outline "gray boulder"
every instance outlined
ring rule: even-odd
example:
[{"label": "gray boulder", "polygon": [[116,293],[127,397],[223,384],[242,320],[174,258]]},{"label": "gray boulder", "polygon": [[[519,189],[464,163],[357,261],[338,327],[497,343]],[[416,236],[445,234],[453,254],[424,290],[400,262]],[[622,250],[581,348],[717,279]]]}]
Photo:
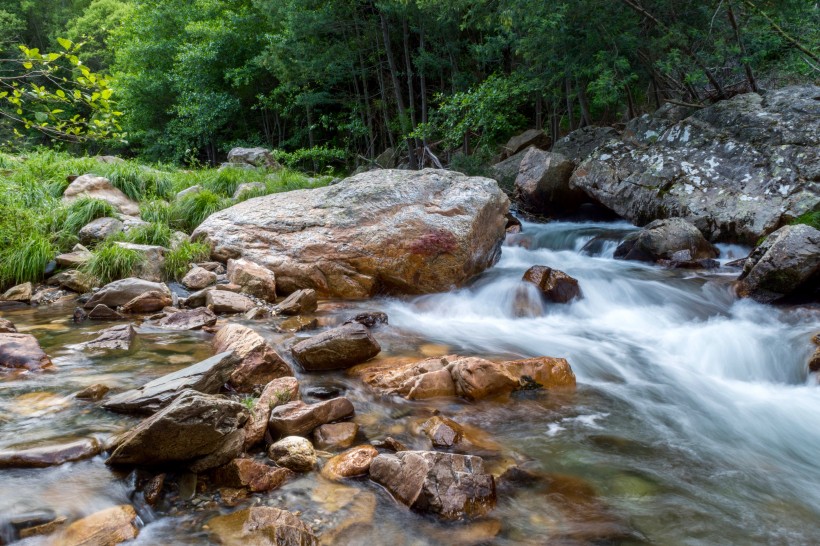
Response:
[{"label": "gray boulder", "polygon": [[307,436],[318,426],[351,417],[354,413],[354,407],[348,399],[339,397],[314,404],[306,404],[301,401],[295,401],[275,407],[271,412],[269,420],[269,430],[275,438],[290,436]]},{"label": "gray boulder", "polygon": [[565,156],[556,153],[546,152],[532,147],[522,159],[515,182],[515,199],[523,210],[530,213],[552,216],[566,215],[576,212],[580,205],[589,199],[582,190],[570,188],[569,182],[576,165]]},{"label": "gray boulder", "polygon": [[612,139],[616,139],[620,136],[617,131],[610,127],[588,126],[576,130],[559,139],[553,146],[551,152],[562,155],[577,164],[582,162],[589,156],[600,146]]},{"label": "gray boulder", "polygon": [[503,147],[502,159],[508,158],[529,147],[545,150],[549,148],[551,144],[551,139],[543,130],[535,129],[529,129],[518,135],[511,137]]},{"label": "gray boulder", "polygon": [[719,250],[705,239],[698,228],[681,218],[673,218],[664,220],[657,220],[652,222],[639,231],[630,233],[616,249],[614,255],[616,259],[620,259],[655,262],[663,260],[683,262],[687,261],[710,260],[716,258],[719,254]]},{"label": "gray boulder", "polygon": [[113,308],[127,303],[143,293],[151,291],[157,291],[170,293],[166,285],[133,277],[112,282],[106,285],[97,292],[84,304],[84,308],[88,309],[92,309],[99,304],[103,304]]},{"label": "gray boulder", "polygon": [[367,327],[358,323],[353,323],[329,330],[300,342],[293,346],[291,351],[294,358],[306,371],[321,371],[347,368],[366,361],[375,356],[381,351],[381,347],[371,334]]},{"label": "gray boulder", "polygon": [[123,231],[123,224],[119,219],[108,217],[104,217],[95,219],[80,229],[78,236],[80,241],[85,244],[96,243]]},{"label": "gray boulder", "polygon": [[262,148],[244,148],[239,147],[231,149],[228,155],[228,162],[232,164],[243,165],[250,165],[256,167],[261,167],[275,169],[281,168],[274,158],[270,150]]}]

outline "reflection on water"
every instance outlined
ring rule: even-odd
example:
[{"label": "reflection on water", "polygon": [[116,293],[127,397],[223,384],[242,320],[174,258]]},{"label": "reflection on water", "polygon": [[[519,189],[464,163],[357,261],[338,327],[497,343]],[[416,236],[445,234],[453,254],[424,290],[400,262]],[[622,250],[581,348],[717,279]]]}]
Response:
[{"label": "reflection on water", "polygon": [[[427,439],[413,434],[414,424],[434,410],[483,432],[495,449],[487,455],[487,466],[497,475],[516,465],[541,478],[511,485],[500,480],[498,509],[482,522],[443,525],[395,504],[385,491],[364,479],[333,485],[314,473],[247,500],[302,511],[302,518],[334,544],[545,544],[636,543],[679,544],[811,544],[820,540],[817,522],[820,512],[820,429],[814,421],[820,410],[820,392],[806,373],[810,336],[820,328],[818,309],[769,307],[735,299],[730,284],[738,270],[671,271],[645,264],[612,260],[616,243],[633,228],[625,224],[524,224],[524,232],[509,239],[500,263],[467,288],[445,294],[357,303],[325,303],[319,313],[322,324],[331,325],[359,310],[386,310],[391,324],[376,331],[385,358],[419,358],[452,352],[498,358],[546,355],[568,358],[580,383],[576,393],[524,392],[505,400],[470,403],[454,400],[411,402],[374,396],[354,377],[336,373],[300,377],[303,394],[312,386],[335,387],[354,402],[362,441],[394,436],[412,448],[427,449]],[[133,425],[134,419],[102,411],[72,395],[91,384],[103,383],[117,390],[132,387],[210,356],[209,334],[140,328],[137,348],[126,354],[86,354],[72,347],[106,325],[70,323],[71,306],[7,312],[3,315],[37,337],[56,365],[56,372],[0,379],[0,449],[90,435],[103,438]],[[133,502],[146,525],[136,543],[203,544],[209,541],[203,522],[226,507],[204,494],[185,502],[171,500],[151,511],[134,491],[135,478],[109,471],[100,458],[44,470],[0,470],[0,515],[45,509],[73,518],[116,504]],[[584,298],[568,305],[544,304],[520,278],[535,263],[563,270],[579,280]],[[253,323],[271,342],[282,344],[292,335],[277,333],[274,321]],[[721,263],[744,256],[749,249],[722,246]]]}]

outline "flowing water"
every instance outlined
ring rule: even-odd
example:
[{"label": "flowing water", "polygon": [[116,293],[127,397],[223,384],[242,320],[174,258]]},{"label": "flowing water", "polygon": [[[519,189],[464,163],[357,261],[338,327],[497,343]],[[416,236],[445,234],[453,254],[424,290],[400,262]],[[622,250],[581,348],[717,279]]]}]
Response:
[{"label": "flowing water", "polygon": [[[672,271],[649,265],[611,259],[618,240],[632,228],[624,223],[525,223],[523,233],[509,238],[500,262],[466,289],[409,299],[381,299],[357,303],[325,302],[318,314],[323,324],[333,324],[359,310],[385,310],[391,325],[375,330],[385,358],[401,359],[455,353],[505,359],[544,355],[567,358],[576,374],[579,386],[575,393],[523,392],[502,400],[467,403],[463,401],[410,402],[374,396],[354,376],[336,373],[299,377],[308,402],[317,387],[336,389],[354,402],[363,440],[393,435],[414,448],[427,448],[412,425],[434,409],[479,431],[488,467],[497,473],[514,464],[547,476],[547,486],[500,487],[498,506],[489,519],[475,524],[442,524],[397,505],[386,492],[364,479],[336,486],[311,473],[269,494],[255,495],[239,504],[263,503],[301,511],[303,519],[325,535],[326,543],[412,545],[435,544],[820,544],[820,426],[820,390],[805,366],[813,348],[809,338],[820,329],[820,310],[816,307],[773,307],[736,299],[730,286],[738,271],[727,267],[710,272]],[[132,425],[136,420],[107,413],[71,395],[94,382],[127,389],[209,356],[207,333],[170,333],[142,325],[137,349],[123,356],[86,354],[72,347],[102,326],[70,324],[70,306],[5,312],[22,330],[36,335],[55,363],[57,372],[0,379],[0,449],[92,435],[104,437]],[[204,544],[211,540],[203,523],[226,508],[205,491],[186,501],[171,487],[166,500],[152,510],[133,489],[139,475],[112,472],[101,458],[40,470],[0,470],[0,516],[45,509],[73,518],[116,504],[133,503],[144,524],[137,544]],[[519,282],[524,271],[534,264],[549,265],[579,279],[584,298],[567,305],[543,304],[532,288]],[[288,343],[288,335],[277,333],[274,322],[253,325],[274,344]],[[745,255],[748,249],[723,245],[722,262]]]}]

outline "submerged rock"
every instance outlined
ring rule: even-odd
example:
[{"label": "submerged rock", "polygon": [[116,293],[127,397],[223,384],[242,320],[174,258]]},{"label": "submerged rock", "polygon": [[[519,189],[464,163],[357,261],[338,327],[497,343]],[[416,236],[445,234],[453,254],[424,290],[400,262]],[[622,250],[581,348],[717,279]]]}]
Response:
[{"label": "submerged rock", "polygon": [[278,465],[289,469],[296,472],[309,472],[317,465],[317,457],[312,443],[304,437],[296,436],[288,436],[276,442],[271,445],[268,450],[268,457]]},{"label": "submerged rock", "polygon": [[113,507],[100,511],[74,522],[56,537],[53,543],[62,546],[112,546],[136,538],[139,532],[136,522],[137,515],[133,507],[129,505],[122,505]]},{"label": "submerged rock", "polygon": [[705,239],[699,229],[682,218],[672,218],[653,221],[637,232],[630,233],[616,249],[613,257],[620,259],[655,262],[663,260],[677,262],[689,262],[714,259],[719,256],[719,250]]},{"label": "submerged rock", "polygon": [[359,323],[369,328],[373,328],[379,325],[384,325],[388,324],[388,317],[386,313],[382,312],[364,312],[356,315],[345,321],[345,324]]},{"label": "submerged rock", "polygon": [[77,393],[75,396],[78,399],[84,400],[97,401],[101,399],[109,392],[110,388],[103,384],[93,384]]},{"label": "submerged rock", "polygon": [[362,445],[348,450],[328,460],[322,468],[321,473],[325,478],[336,481],[347,478],[367,475],[373,460],[377,457],[379,453],[376,448],[370,445]]},{"label": "submerged rock", "polygon": [[347,368],[366,361],[375,356],[381,351],[381,347],[364,325],[353,323],[329,330],[300,342],[293,346],[291,350],[294,358],[305,371],[321,371]]},{"label": "submerged rock", "polygon": [[5,333],[0,333],[0,368],[25,369],[31,371],[36,371],[53,366],[51,360],[40,347],[39,343],[33,335],[9,332]]},{"label": "submerged rock", "polygon": [[123,325],[119,325],[99,331],[98,337],[91,341],[79,344],[77,348],[99,350],[130,350],[136,337],[136,331],[130,323]]},{"label": "submerged rock", "polygon": [[452,520],[484,516],[495,507],[496,495],[493,476],[484,472],[483,461],[480,457],[428,451],[403,451],[395,454],[382,454],[375,457],[370,466],[370,479],[384,486],[399,501],[417,511],[433,513],[444,519]]},{"label": "submerged rock", "polygon": [[303,288],[313,288],[322,297],[360,298],[386,292],[414,294],[436,292],[459,286],[497,261],[503,239],[509,201],[494,181],[446,171],[429,169],[421,171],[379,170],[360,174],[329,187],[276,194],[249,200],[214,214],[195,230],[193,237],[211,244],[213,257],[223,260],[242,256],[265,266],[275,273],[278,289],[287,294]]},{"label": "submerged rock", "polygon": [[228,546],[318,546],[319,541],[309,528],[294,514],[274,507],[258,506],[235,512],[231,514],[214,517],[207,522],[208,527],[222,545]]},{"label": "submerged rock", "polygon": [[294,375],[289,365],[283,360],[271,345],[266,342],[264,338],[250,328],[237,324],[229,324],[219,329],[212,342],[215,352],[233,351],[241,359],[241,363],[235,368],[230,377],[230,384],[241,392],[250,392],[257,386],[267,385],[271,381],[278,378]]},{"label": "submerged rock", "polygon": [[309,405],[299,401],[290,402],[272,409],[269,421],[269,429],[274,437],[295,436],[307,436],[318,426],[351,417],[354,413],[354,407],[348,399],[341,397]]},{"label": "submerged rock", "polygon": [[533,284],[538,287],[541,293],[546,299],[556,303],[567,303],[581,296],[579,285],[577,280],[563,272],[544,266],[536,266],[532,267],[526,271],[522,279]]},{"label": "submerged rock", "polygon": [[174,330],[198,330],[208,326],[214,326],[217,321],[217,317],[211,310],[204,307],[188,310],[181,310],[171,314],[159,320],[156,324],[159,327]]},{"label": "submerged rock", "polygon": [[49,445],[23,449],[10,449],[0,450],[0,468],[40,468],[59,465],[70,462],[91,458],[100,453],[102,448],[99,442],[93,438],[77,440],[66,444]]}]

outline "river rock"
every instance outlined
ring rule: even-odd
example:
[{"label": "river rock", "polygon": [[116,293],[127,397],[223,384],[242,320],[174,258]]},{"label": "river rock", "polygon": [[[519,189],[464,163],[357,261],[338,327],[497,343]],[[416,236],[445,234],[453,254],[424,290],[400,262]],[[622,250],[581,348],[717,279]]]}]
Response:
[{"label": "river rock", "polygon": [[495,164],[489,168],[488,176],[498,182],[500,188],[508,194],[512,195],[514,191],[514,184],[518,174],[521,162],[531,148],[527,148]]},{"label": "river rock", "polygon": [[243,292],[248,294],[270,302],[274,302],[276,298],[276,281],[274,273],[270,269],[246,259],[229,259],[227,263],[227,273],[229,282],[240,286]]},{"label": "river rock", "polygon": [[98,337],[91,341],[85,342],[76,346],[79,348],[97,350],[130,350],[133,343],[136,338],[136,331],[131,324],[124,324],[111,327],[97,332]]},{"label": "river rock", "polygon": [[152,414],[171,403],[176,397],[187,390],[191,390],[208,394],[217,394],[227,381],[234,368],[240,363],[240,359],[231,351],[221,353],[193,365],[163,376],[144,385],[138,389],[130,390],[109,398],[102,406],[107,409],[119,412]]},{"label": "river rock", "polygon": [[13,301],[18,302],[27,303],[32,299],[33,286],[31,282],[27,282],[22,284],[14,286],[5,291],[0,297],[0,300],[5,301]]},{"label": "river rock", "polygon": [[346,451],[328,460],[322,468],[321,473],[325,478],[336,481],[346,478],[367,475],[372,462],[379,454],[376,448],[371,445],[361,445]]},{"label": "river rock", "polygon": [[315,317],[293,316],[281,322],[277,327],[278,331],[285,332],[295,333],[299,332],[313,330],[318,328],[318,319]]},{"label": "river rock", "polygon": [[218,320],[216,316],[210,309],[203,307],[189,310],[181,310],[171,314],[159,320],[156,324],[159,327],[174,330],[199,330],[206,326],[214,326]]},{"label": "river rock", "polygon": [[589,199],[582,190],[569,188],[569,180],[575,168],[575,164],[565,156],[537,149],[532,147],[523,158],[520,164],[518,174],[515,180],[515,198],[521,208],[529,213],[553,216],[558,216],[570,214],[576,211],[582,203]]},{"label": "river rock", "polygon": [[275,273],[278,289],[287,294],[302,288],[313,288],[321,297],[362,298],[379,293],[426,293],[442,291],[461,285],[496,262],[500,255],[509,201],[494,181],[441,170],[426,169],[421,171],[380,170],[363,173],[328,187],[269,195],[249,200],[214,214],[195,230],[192,238],[208,242],[214,258],[223,260],[242,256],[266,266]]},{"label": "river rock", "polygon": [[241,392],[250,392],[257,386],[266,385],[274,379],[294,375],[290,367],[279,355],[260,335],[249,328],[238,324],[229,324],[219,329],[212,342],[215,352],[233,351],[242,360],[232,373],[229,381],[232,386]]},{"label": "river rock", "polygon": [[110,217],[102,217],[94,220],[82,227],[78,234],[79,240],[84,244],[91,244],[99,242],[109,238],[123,231],[123,223],[118,219]]},{"label": "river rock", "polygon": [[182,305],[187,308],[192,309],[203,307],[207,305],[207,294],[215,289],[214,285],[192,293],[185,297]]},{"label": "river rock", "polygon": [[109,392],[110,388],[103,384],[93,384],[77,393],[75,396],[77,399],[93,401],[97,401],[101,399]]},{"label": "river rock", "polygon": [[348,324],[359,323],[369,328],[373,328],[379,325],[384,325],[388,324],[388,315],[383,312],[364,312],[356,315],[345,321],[344,324]]},{"label": "river rock", "polygon": [[[88,313],[86,318],[93,320],[103,320],[108,321],[121,320],[125,320],[125,316],[107,306],[102,304],[98,304]],[[81,311],[83,309],[77,308]]]},{"label": "river rock", "polygon": [[262,441],[267,430],[271,412],[273,408],[286,403],[300,399],[299,384],[295,377],[283,377],[273,380],[266,385],[260,396],[255,402],[251,412],[249,420],[245,427],[245,441],[244,448],[246,452]]},{"label": "river rock", "polygon": [[351,402],[342,396],[330,400],[308,405],[301,401],[294,401],[272,409],[269,421],[269,429],[274,437],[295,436],[307,436],[318,426],[348,418],[354,414],[354,408]]},{"label": "river rock", "polygon": [[183,278],[181,282],[185,287],[191,290],[200,290],[208,286],[215,284],[217,280],[217,274],[195,265]]},{"label": "river rock", "polygon": [[238,147],[230,150],[228,154],[228,162],[233,164],[242,165],[250,165],[256,167],[275,169],[280,169],[281,167],[274,158],[271,151],[261,147],[247,148]]},{"label": "river rock", "polygon": [[738,294],[766,303],[776,301],[788,296],[811,301],[820,298],[820,231],[808,225],[801,224],[784,226],[773,233],[754,250],[746,261],[737,286]]},{"label": "river rock", "polygon": [[67,294],[59,288],[39,288],[32,297],[30,303],[32,306],[47,305],[52,304]]},{"label": "river rock", "polygon": [[557,303],[567,303],[581,296],[578,281],[572,277],[561,271],[544,266],[533,266],[525,272],[522,280],[529,282],[537,286],[544,297],[548,300]]},{"label": "river rock", "polygon": [[693,261],[715,259],[719,254],[719,250],[705,239],[699,229],[682,218],[672,218],[653,221],[640,230],[627,235],[615,251],[615,258],[620,259],[655,262],[663,260],[676,261]]},{"label": "river rock", "polygon": [[166,407],[140,423],[123,435],[115,439],[114,448],[106,463],[112,465],[140,465],[151,466],[173,464],[183,464],[197,472],[220,466],[237,457],[241,451],[244,438],[243,426],[248,418],[247,409],[240,403],[218,396],[186,390]]},{"label": "river rock", "polygon": [[164,277],[164,273],[165,255],[168,249],[162,246],[152,245],[137,244],[125,242],[115,242],[116,245],[135,252],[141,256],[142,260],[136,269],[135,276],[148,281],[157,282],[161,282]]},{"label": "river rock", "polygon": [[464,437],[464,431],[463,427],[454,421],[448,418],[439,416],[434,416],[422,423],[421,429],[431,441],[434,448],[451,448],[462,441]]},{"label": "river rock", "polygon": [[[207,307],[217,314],[234,314],[247,312],[256,305],[251,299],[244,295],[225,290],[214,290],[205,291],[205,303]],[[192,301],[190,297],[186,301],[186,305],[192,306],[190,302]]]},{"label": "river rock", "polygon": [[312,443],[304,437],[296,436],[288,436],[276,442],[271,445],[268,450],[268,457],[278,465],[289,469],[296,472],[309,472],[317,465],[317,457]]},{"label": "river rock", "polygon": [[112,546],[136,538],[139,532],[136,522],[137,515],[133,507],[129,505],[119,505],[100,511],[74,522],[52,539],[51,544],[57,544],[61,546]]},{"label": "river rock", "polygon": [[102,448],[97,440],[93,438],[88,438],[74,441],[66,444],[50,445],[24,449],[8,449],[0,451],[0,468],[40,468],[59,465],[69,462],[91,458],[100,453]]},{"label": "river rock", "polygon": [[314,445],[321,450],[345,448],[352,446],[355,441],[359,428],[358,424],[351,422],[342,422],[322,425],[316,428],[313,432]]},{"label": "river rock", "polygon": [[560,358],[542,357],[515,361],[495,362],[476,357],[464,357],[456,355],[448,355],[400,365],[390,365],[378,364],[358,370],[366,384],[386,394],[397,394],[411,400],[441,397],[459,396],[474,400],[510,393],[515,390],[535,388],[560,389],[575,388],[575,376],[566,360]]},{"label": "river rock", "polygon": [[121,307],[122,312],[127,313],[152,313],[163,309],[172,305],[173,301],[170,293],[166,291],[161,291],[153,290],[140,294]]},{"label": "river rock", "polygon": [[50,358],[43,352],[37,340],[33,335],[17,333],[0,333],[0,368],[23,369],[31,371],[36,371],[53,366]]},{"label": "river rock", "polygon": [[99,304],[103,304],[113,308],[124,305],[143,293],[151,291],[155,291],[164,292],[170,294],[170,292],[165,284],[144,280],[139,278],[131,277],[112,282],[104,286],[89,299],[84,305],[84,309],[92,309]]},{"label": "river rock", "polygon": [[118,189],[112,185],[108,179],[90,174],[85,174],[73,180],[63,193],[63,201],[69,203],[75,200],[81,196],[85,196],[106,201],[119,210],[122,214],[134,216],[139,216],[139,205]]},{"label": "river rock", "polygon": [[84,264],[91,258],[92,254],[87,248],[79,244],[74,247],[70,253],[65,253],[57,255],[55,259],[57,265],[67,268],[76,268]]},{"label": "river rock", "polygon": [[483,461],[480,457],[428,451],[404,451],[393,454],[380,454],[372,462],[370,468],[370,479],[384,486],[399,501],[417,511],[433,513],[444,519],[453,520],[486,515],[495,507],[496,496],[493,476],[484,472]]},{"label": "river rock", "polygon": [[629,138],[607,141],[577,168],[570,185],[580,189],[621,216],[639,225],[663,218],[680,217],[692,223],[711,241],[724,241],[751,244],[802,214],[814,210],[820,198],[817,184],[820,161],[820,104],[816,99],[820,91],[816,85],[803,85],[768,91],[764,94],[742,94],[698,110],[680,121],[665,117],[665,111],[639,117],[629,122],[625,131]]},{"label": "river rock", "polygon": [[17,333],[17,329],[11,321],[0,317],[0,333]]},{"label": "river rock", "polygon": [[344,369],[371,359],[381,351],[381,347],[364,325],[354,323],[331,329],[300,342],[293,346],[291,350],[294,358],[305,371],[322,371],[338,369]]},{"label": "river rock", "polygon": [[219,543],[225,546],[318,546],[319,541],[309,528],[294,514],[278,508],[266,506],[257,506],[235,512],[231,514],[214,517],[207,522],[207,526],[218,539]]},{"label": "river rock", "polygon": [[543,130],[535,129],[530,129],[518,135],[511,137],[503,147],[502,159],[506,159],[527,148],[539,149],[544,150],[549,149],[551,143],[551,139]]},{"label": "river rock", "polygon": [[278,468],[267,465],[257,460],[248,458],[237,458],[225,465],[215,469],[211,473],[212,480],[217,486],[237,488],[246,488],[253,492],[266,492],[277,488],[294,475],[292,471],[287,468]]},{"label": "river rock", "polygon": [[274,307],[274,311],[278,314],[285,315],[296,315],[313,312],[317,309],[317,298],[315,290],[311,289],[302,289],[294,292],[281,302]]},{"label": "river rock", "polygon": [[58,273],[51,277],[46,281],[49,285],[61,287],[81,294],[89,292],[95,287],[95,279],[89,275],[77,270],[68,270]]}]

